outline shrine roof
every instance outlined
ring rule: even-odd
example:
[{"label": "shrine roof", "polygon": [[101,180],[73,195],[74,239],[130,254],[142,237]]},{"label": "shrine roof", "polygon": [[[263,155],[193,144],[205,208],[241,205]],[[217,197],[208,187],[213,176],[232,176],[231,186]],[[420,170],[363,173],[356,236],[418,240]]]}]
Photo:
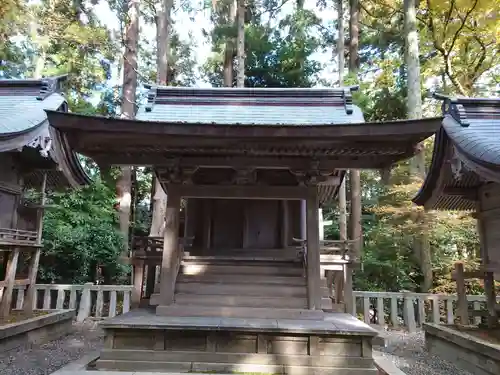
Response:
[{"label": "shrine roof", "polygon": [[481,98],[448,98],[437,94],[438,99],[443,99],[443,107],[444,119],[441,128],[436,136],[432,160],[428,175],[414,202],[419,205],[434,209],[465,210],[475,209],[476,201],[476,190],[487,182],[500,182],[500,98],[485,99]]},{"label": "shrine roof", "polygon": [[197,88],[154,86],[148,86],[149,90],[147,104],[138,108],[136,120],[171,123],[237,125],[327,125],[353,123],[359,123],[364,121],[363,114],[359,107],[352,104],[352,97],[351,93],[357,87],[333,88]]},{"label": "shrine roof", "polygon": [[80,185],[89,181],[82,169],[75,153],[66,153],[59,145],[55,131],[50,129],[45,110],[67,110],[67,103],[64,96],[60,93],[62,82],[66,80],[66,76],[59,76],[40,79],[0,79],[0,152],[15,152],[22,151],[20,161],[28,164],[33,168],[33,172],[25,177],[25,185],[37,187],[41,184],[42,175],[39,170],[48,170],[48,180],[49,186],[58,187],[70,185]]},{"label": "shrine roof", "polygon": [[64,97],[57,92],[60,84],[64,77],[56,77],[37,80],[33,79],[19,80],[0,80],[0,141],[7,137],[18,136],[33,130],[41,126],[47,119],[44,109],[53,110],[58,110],[65,102]]}]

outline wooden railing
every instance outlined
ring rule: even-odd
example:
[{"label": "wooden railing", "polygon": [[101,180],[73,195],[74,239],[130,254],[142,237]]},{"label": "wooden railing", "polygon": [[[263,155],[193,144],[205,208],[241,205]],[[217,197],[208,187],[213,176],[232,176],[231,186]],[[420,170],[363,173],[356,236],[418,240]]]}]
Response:
[{"label": "wooden railing", "polygon": [[37,231],[30,231],[14,229],[4,228],[0,228],[0,245],[5,245],[12,246],[10,245],[27,246],[35,246],[37,239]]},{"label": "wooden railing", "polygon": [[[81,322],[88,318],[95,319],[102,319],[115,316],[129,311],[131,304],[131,293],[134,286],[128,285],[95,285],[91,283],[81,285],[37,284],[35,297],[33,302],[35,310],[55,310],[72,309],[77,310],[77,321]],[[12,309],[21,309],[24,302],[24,290],[25,286],[16,286]]]},{"label": "wooden railing", "polygon": [[[412,332],[418,329],[424,322],[443,323],[453,323],[458,321],[457,308],[457,295],[412,293],[408,292],[378,292],[354,291],[355,302],[352,314],[369,324],[374,324],[387,329],[404,329]],[[33,307],[38,310],[69,309],[77,309],[77,321],[83,321],[87,319],[104,319],[130,311],[132,285],[96,285],[90,283],[81,285],[36,284],[37,292]],[[486,302],[485,295],[468,295],[467,300],[472,309],[477,310],[483,309]],[[24,293],[15,293],[12,307],[16,309],[22,308],[23,304]],[[469,324],[478,324],[482,318],[478,316],[472,316]],[[16,290],[23,290],[26,286],[20,285],[15,287]]]},{"label": "wooden railing", "polygon": [[[458,308],[457,303],[458,299],[456,295],[415,293],[407,292],[377,292],[355,291],[354,294],[355,302],[352,314],[369,324],[376,324],[384,328],[395,329],[401,328],[413,332],[425,322],[454,324],[458,322]],[[467,295],[467,302],[472,310],[478,311],[484,309],[486,302],[486,297],[483,295]],[[481,321],[481,317],[475,316],[470,318],[469,324],[479,324]],[[496,298],[500,302],[500,296]]]}]

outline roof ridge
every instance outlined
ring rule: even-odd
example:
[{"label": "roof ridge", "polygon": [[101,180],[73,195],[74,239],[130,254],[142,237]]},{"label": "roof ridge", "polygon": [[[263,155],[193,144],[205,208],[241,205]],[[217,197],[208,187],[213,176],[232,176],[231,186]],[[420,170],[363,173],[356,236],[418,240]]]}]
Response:
[{"label": "roof ridge", "polygon": [[500,117],[500,97],[496,98],[482,98],[460,97],[452,97],[437,93],[435,93],[432,97],[443,101],[441,108],[443,115],[449,115],[451,116],[464,127],[468,127],[471,124],[469,120],[473,118],[477,119],[486,118],[490,118],[492,115]]},{"label": "roof ridge", "polygon": [[336,104],[344,105],[346,113],[349,115],[353,113],[353,107],[352,92],[358,90],[359,86],[349,86],[334,88],[252,88],[248,87],[242,88],[224,87],[204,88],[172,86],[152,85],[148,84],[143,86],[149,89],[147,96],[147,102],[144,108],[146,112],[151,112],[155,104],[170,104],[165,102],[177,98],[181,100],[188,98],[200,101],[212,101],[216,104],[220,105],[224,105],[236,99],[247,99],[247,101],[254,100],[261,103],[265,106],[266,101],[270,99],[276,101],[283,100],[283,105],[286,106],[287,102],[303,99],[311,100],[323,99],[334,100]]},{"label": "roof ridge", "polygon": [[41,85],[40,92],[36,99],[42,101],[54,93],[61,91],[62,82],[66,81],[68,75],[59,75],[61,76],[43,78],[41,81]]}]

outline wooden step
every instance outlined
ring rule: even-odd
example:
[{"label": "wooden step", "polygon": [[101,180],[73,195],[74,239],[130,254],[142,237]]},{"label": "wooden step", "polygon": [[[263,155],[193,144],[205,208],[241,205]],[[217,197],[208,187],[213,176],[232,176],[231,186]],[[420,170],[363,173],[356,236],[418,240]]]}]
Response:
[{"label": "wooden step", "polygon": [[293,276],[303,276],[304,271],[302,266],[265,265],[250,265],[238,263],[231,265],[209,264],[189,263],[183,263],[180,270],[180,274],[187,275],[203,275],[208,274],[225,275],[229,274],[236,275],[256,275]]},{"label": "wooden step", "polygon": [[181,293],[201,295],[225,295],[248,296],[257,296],[269,297],[273,296],[280,297],[307,297],[307,291],[305,286],[292,286],[269,284],[237,283],[189,283],[177,282],[176,287],[176,293]]},{"label": "wooden step", "polygon": [[251,296],[244,296],[204,295],[178,293],[174,295],[175,304],[180,305],[216,306],[227,306],[250,307],[263,307],[286,308],[292,308],[307,309],[307,299],[298,297],[273,297]]},{"label": "wooden step", "polygon": [[156,310],[156,314],[161,316],[178,317],[209,317],[232,318],[243,318],[282,319],[315,320],[322,320],[324,316],[324,312],[320,310],[297,309],[281,308],[248,307],[212,306],[181,305],[174,304],[167,306],[159,306]]},{"label": "wooden step", "polygon": [[257,277],[253,274],[209,274],[190,275],[180,274],[179,275],[176,282],[189,283],[241,283],[264,284],[271,284],[293,286],[306,286],[307,284],[306,278],[301,275],[297,276],[286,276],[264,275],[260,275]]}]

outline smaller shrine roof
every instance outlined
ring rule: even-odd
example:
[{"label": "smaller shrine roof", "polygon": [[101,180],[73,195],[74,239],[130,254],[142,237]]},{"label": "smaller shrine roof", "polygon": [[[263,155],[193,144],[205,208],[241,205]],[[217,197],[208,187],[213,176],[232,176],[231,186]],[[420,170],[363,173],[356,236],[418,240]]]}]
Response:
[{"label": "smaller shrine roof", "polygon": [[[65,102],[64,97],[57,92],[60,84],[64,77],[55,77],[38,80],[31,79],[23,80],[0,80],[0,142],[5,141],[7,137],[20,136],[34,130],[42,125],[47,119],[44,109],[53,110],[58,110]],[[0,151],[5,151],[4,149],[9,146],[5,143],[0,147]]]},{"label": "smaller shrine roof", "polygon": [[41,184],[41,175],[40,170],[49,170],[48,179],[49,185],[54,187],[70,185],[74,186],[89,182],[78,161],[76,154],[64,152],[61,148],[60,141],[56,140],[57,134],[50,129],[45,110],[67,111],[67,103],[64,96],[60,93],[62,82],[66,80],[66,76],[59,76],[40,79],[12,79],[0,80],[0,152],[17,152],[22,150],[21,159],[33,167],[33,172],[25,178],[25,184],[36,186]]},{"label": "smaller shrine roof", "polygon": [[300,88],[198,88],[155,86],[147,86],[149,89],[147,105],[139,107],[136,119],[146,121],[159,121],[167,123],[238,125],[327,125],[357,123],[362,123],[364,119],[360,108],[352,104],[352,97],[351,92],[357,87],[350,87],[330,89]]},{"label": "smaller shrine roof", "polygon": [[429,172],[420,191],[414,199],[414,203],[433,209],[466,210],[475,209],[476,201],[476,190],[485,183],[492,182],[500,182],[500,98],[487,99],[479,98],[450,98],[438,95],[438,99],[443,99],[443,112],[445,116],[441,128],[436,135],[432,160]]}]

